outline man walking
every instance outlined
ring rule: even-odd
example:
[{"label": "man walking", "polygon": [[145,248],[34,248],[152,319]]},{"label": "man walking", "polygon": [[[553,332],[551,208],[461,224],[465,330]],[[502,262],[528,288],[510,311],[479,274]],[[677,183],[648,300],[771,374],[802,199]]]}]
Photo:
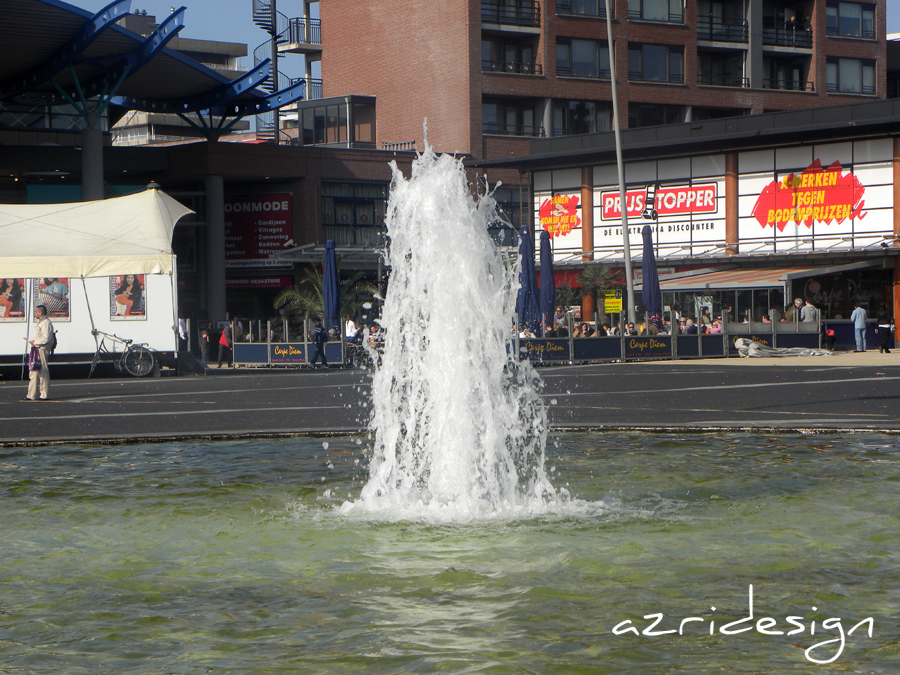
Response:
[{"label": "man walking", "polygon": [[855,308],[850,317],[854,324],[854,330],[856,346],[856,352],[866,352],[866,323],[867,315],[866,310],[856,303]]},{"label": "man walking", "polygon": [[325,346],[328,336],[319,319],[317,318],[314,320],[315,326],[313,341],[312,358],[309,365],[315,367],[320,356],[324,366],[327,368],[328,366],[325,353]]},{"label": "man walking", "polygon": [[48,311],[46,305],[39,305],[35,307],[34,316],[36,323],[33,339],[29,342],[37,351],[38,362],[34,370],[29,370],[29,384],[25,400],[33,401],[38,399],[47,400],[49,393],[50,377],[47,359],[48,355],[48,350],[54,331],[52,324],[48,317]]}]

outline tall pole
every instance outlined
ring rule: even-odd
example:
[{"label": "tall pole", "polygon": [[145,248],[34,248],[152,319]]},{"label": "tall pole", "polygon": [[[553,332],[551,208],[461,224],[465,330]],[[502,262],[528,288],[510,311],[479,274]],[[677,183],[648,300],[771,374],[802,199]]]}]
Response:
[{"label": "tall pole", "polygon": [[635,323],[635,302],[627,216],[627,208],[625,184],[618,108],[616,78],[616,68],[614,54],[614,47],[611,24],[611,14],[610,0],[606,0],[606,19],[611,77],[613,116],[620,200],[620,207],[623,237],[626,284],[627,292],[627,308],[628,322]]}]

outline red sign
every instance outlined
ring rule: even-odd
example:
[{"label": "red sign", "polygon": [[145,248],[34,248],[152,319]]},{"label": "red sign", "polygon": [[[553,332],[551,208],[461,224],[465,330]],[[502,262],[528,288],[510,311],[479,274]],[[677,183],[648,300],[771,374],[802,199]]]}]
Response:
[{"label": "red sign", "polygon": [[862,218],[865,188],[851,172],[843,174],[841,164],[836,161],[826,169],[822,169],[821,161],[817,159],[799,175],[790,174],[780,181],[773,181],[762,190],[751,213],[763,227],[772,226],[782,232],[790,221],[812,228],[813,222],[830,223],[835,222],[840,223],[848,218]]},{"label": "red sign", "polygon": [[232,289],[265,288],[285,288],[293,285],[293,278],[289,276],[270,276],[268,277],[250,277],[230,278],[226,279],[226,289]]},{"label": "red sign", "polygon": [[[626,208],[628,218],[642,216],[649,219],[654,219],[648,212],[655,211],[657,216],[709,213],[717,213],[717,183],[709,184],[663,187],[654,190],[653,186],[638,190],[627,190],[626,195]],[[601,220],[621,219],[620,196],[619,191],[607,191],[601,193]]]},{"label": "red sign", "polygon": [[578,204],[580,197],[576,195],[557,195],[545,200],[541,205],[539,211],[541,227],[552,236],[565,235],[580,226],[581,220],[577,213]]},{"label": "red sign", "polygon": [[278,194],[234,195],[226,196],[224,201],[225,217],[225,238],[226,268],[254,267],[283,266],[287,264],[269,259],[270,254],[285,250],[285,245],[292,237],[292,196],[288,193]]}]

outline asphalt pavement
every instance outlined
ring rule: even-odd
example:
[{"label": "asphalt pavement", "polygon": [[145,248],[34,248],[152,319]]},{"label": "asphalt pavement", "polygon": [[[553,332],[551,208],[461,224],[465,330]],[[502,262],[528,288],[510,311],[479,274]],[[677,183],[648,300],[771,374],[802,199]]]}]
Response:
[{"label": "asphalt pavement", "polygon": [[[900,433],[900,349],[884,355],[872,350],[863,354],[837,353],[833,356],[747,359],[740,358],[550,366],[540,369],[553,430],[729,430],[778,431],[855,430]],[[27,383],[19,380],[0,380],[0,445],[136,441],[300,435],[351,435],[365,432],[369,415],[369,376],[366,371],[337,369],[213,369],[208,376],[165,376],[157,378],[53,379],[48,402],[23,401]]]}]

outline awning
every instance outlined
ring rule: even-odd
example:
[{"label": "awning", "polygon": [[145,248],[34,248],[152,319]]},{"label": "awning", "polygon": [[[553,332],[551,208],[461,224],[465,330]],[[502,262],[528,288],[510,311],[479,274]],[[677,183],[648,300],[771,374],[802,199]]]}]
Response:
[{"label": "awning", "polygon": [[[883,260],[872,260],[840,265],[813,267],[740,268],[734,268],[714,270],[706,269],[660,278],[661,291],[734,290],[743,290],[784,288],[786,282],[795,279],[837,273],[850,270],[882,266]],[[641,285],[636,283],[635,288],[640,289]]]}]

